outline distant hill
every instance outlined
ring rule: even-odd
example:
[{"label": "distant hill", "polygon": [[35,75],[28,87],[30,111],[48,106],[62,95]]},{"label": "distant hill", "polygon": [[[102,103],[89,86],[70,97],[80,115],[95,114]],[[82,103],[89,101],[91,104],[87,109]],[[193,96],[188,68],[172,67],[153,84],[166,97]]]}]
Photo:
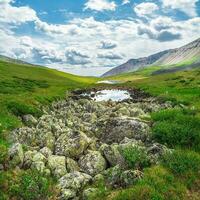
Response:
[{"label": "distant hill", "polygon": [[123,73],[133,72],[151,66],[161,66],[161,70],[167,70],[167,68],[176,68],[176,72],[178,70],[177,68],[181,66],[197,66],[194,64],[200,63],[200,38],[182,47],[174,49],[172,49],[164,51],[151,55],[150,56],[137,59],[131,59],[127,62],[119,66],[114,68],[102,75],[102,77],[112,76],[117,75]]},{"label": "distant hill", "polygon": [[0,61],[5,61],[6,62],[19,64],[32,65],[32,64],[25,62],[21,60],[16,59],[1,55],[0,56]]}]

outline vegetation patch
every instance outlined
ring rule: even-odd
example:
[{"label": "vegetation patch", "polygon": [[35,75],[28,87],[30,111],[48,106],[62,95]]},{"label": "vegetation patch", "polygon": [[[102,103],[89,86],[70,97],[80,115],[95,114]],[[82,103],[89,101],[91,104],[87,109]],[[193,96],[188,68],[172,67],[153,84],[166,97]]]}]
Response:
[{"label": "vegetation patch", "polygon": [[171,109],[169,110],[165,110],[155,113],[152,114],[152,118],[155,123],[154,124],[152,129],[153,131],[153,137],[159,142],[163,144],[167,144],[168,146],[173,148],[178,147],[186,148],[198,151],[200,151],[200,121],[199,117],[196,116],[196,112],[192,110]]}]

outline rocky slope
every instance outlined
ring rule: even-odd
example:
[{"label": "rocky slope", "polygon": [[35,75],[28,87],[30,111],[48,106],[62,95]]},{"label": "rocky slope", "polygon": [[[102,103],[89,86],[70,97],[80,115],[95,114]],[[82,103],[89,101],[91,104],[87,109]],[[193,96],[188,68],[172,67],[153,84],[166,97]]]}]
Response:
[{"label": "rocky slope", "polygon": [[180,48],[168,50],[152,55],[151,56],[137,59],[132,59],[130,60],[126,63],[114,68],[102,75],[102,77],[104,77],[116,75],[123,73],[133,72],[138,70],[139,69],[150,66],[171,66],[179,64],[181,65],[188,64],[193,64],[200,63],[200,39],[198,39]]},{"label": "rocky slope", "polygon": [[16,167],[24,169],[34,169],[44,174],[50,174],[57,179],[57,186],[59,190],[58,199],[66,200],[69,199],[89,199],[90,195],[99,190],[92,185],[96,182],[103,180],[106,184],[106,186],[111,188],[126,187],[134,183],[142,177],[143,162],[139,160],[131,167],[124,153],[128,149],[134,149],[139,155],[142,154],[146,164],[150,165],[157,164],[164,152],[169,151],[166,147],[153,141],[151,137],[150,123],[143,119],[148,117],[151,112],[171,107],[170,103],[160,103],[154,98],[149,97],[142,94],[142,98],[120,102],[106,101],[108,102],[98,102],[78,96],[72,97],[65,100],[53,103],[52,106],[44,109],[44,115],[38,119],[30,115],[23,116],[23,119],[27,126],[14,130],[11,134],[11,139],[14,144],[9,151],[10,161],[10,165]]}]

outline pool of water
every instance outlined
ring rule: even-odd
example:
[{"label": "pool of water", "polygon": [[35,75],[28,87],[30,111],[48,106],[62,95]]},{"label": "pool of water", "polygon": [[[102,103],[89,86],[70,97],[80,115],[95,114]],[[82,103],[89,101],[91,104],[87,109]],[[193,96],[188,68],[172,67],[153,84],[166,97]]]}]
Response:
[{"label": "pool of water", "polygon": [[98,81],[97,84],[116,84],[120,83],[120,81],[108,80],[104,80],[102,81]]},{"label": "pool of water", "polygon": [[94,92],[90,94],[90,95],[93,100],[98,102],[103,101],[107,101],[111,100],[113,101],[117,101],[117,102],[129,99],[131,99],[130,93],[126,90],[120,90],[114,89],[112,90],[101,90],[94,93]]}]

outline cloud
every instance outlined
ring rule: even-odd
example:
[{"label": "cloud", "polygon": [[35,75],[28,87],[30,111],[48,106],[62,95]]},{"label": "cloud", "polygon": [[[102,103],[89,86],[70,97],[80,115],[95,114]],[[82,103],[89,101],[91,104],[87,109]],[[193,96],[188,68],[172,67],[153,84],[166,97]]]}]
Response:
[{"label": "cloud", "polygon": [[89,56],[75,49],[67,49],[65,53],[67,63],[71,64],[72,65],[83,65],[91,63],[90,59],[89,61]]},{"label": "cloud", "polygon": [[139,4],[136,6],[134,8],[135,13],[139,16],[142,17],[147,16],[151,16],[149,15],[155,14],[153,13],[159,9],[159,6],[158,8],[157,4],[149,2],[144,2],[140,4]]},{"label": "cloud", "polygon": [[101,58],[113,60],[119,60],[123,59],[123,56],[120,54],[115,53],[111,52],[106,52],[108,53],[100,53],[96,56],[99,58]]},{"label": "cloud", "polygon": [[197,4],[198,0],[172,0],[174,1],[170,0],[162,0],[163,2],[163,6],[167,8],[176,9],[181,11],[187,14],[188,16],[193,17],[197,16],[196,7],[196,2]]},{"label": "cloud", "polygon": [[101,11],[108,10],[113,11],[115,10],[117,6],[115,2],[114,1],[104,0],[88,0],[86,4],[85,3],[85,8],[83,9],[88,9],[97,11]]},{"label": "cloud", "polygon": [[130,3],[130,0],[123,0],[122,5],[125,5]]},{"label": "cloud", "polygon": [[27,22],[36,20],[37,18],[36,12],[32,9],[26,6],[20,7],[15,7],[10,4],[13,1],[9,0],[1,0],[0,3],[0,22],[6,23],[21,24]]},{"label": "cloud", "polygon": [[160,42],[167,42],[180,39],[182,34],[178,33],[172,31],[166,30],[158,32],[147,27],[140,27],[139,25],[138,30],[138,34],[140,35],[144,35],[144,34],[148,36],[149,39],[158,40]]},{"label": "cloud", "polygon": [[113,49],[117,47],[117,46],[116,42],[110,41],[101,41],[100,49]]}]

